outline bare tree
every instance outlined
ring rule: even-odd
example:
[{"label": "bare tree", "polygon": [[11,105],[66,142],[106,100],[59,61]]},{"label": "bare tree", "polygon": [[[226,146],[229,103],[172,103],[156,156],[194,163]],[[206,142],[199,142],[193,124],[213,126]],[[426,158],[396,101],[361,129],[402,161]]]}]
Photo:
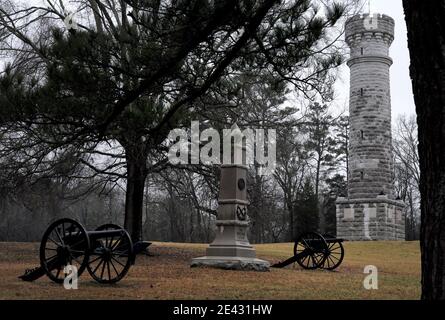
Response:
[{"label": "bare tree", "polygon": [[407,240],[414,240],[418,239],[418,230],[419,225],[418,221],[420,208],[420,174],[418,148],[417,128],[416,117],[414,116],[409,117],[405,116],[401,116],[397,119],[393,137],[394,141],[393,145],[395,161],[395,181],[396,193],[400,199],[404,201],[407,205],[406,212],[406,230]]}]

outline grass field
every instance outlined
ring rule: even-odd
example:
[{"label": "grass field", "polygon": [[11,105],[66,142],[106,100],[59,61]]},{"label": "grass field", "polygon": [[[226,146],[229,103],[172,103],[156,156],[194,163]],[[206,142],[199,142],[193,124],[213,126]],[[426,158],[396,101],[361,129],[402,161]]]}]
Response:
[{"label": "grass field", "polygon": [[[24,282],[17,278],[26,269],[38,265],[38,244],[22,243],[0,243],[0,299],[418,299],[420,295],[420,255],[418,242],[345,242],[345,259],[341,267],[335,272],[323,271],[306,271],[297,266],[290,266],[284,269],[272,269],[268,273],[231,271],[203,268],[189,268],[191,258],[204,255],[206,245],[167,243],[155,243],[150,247],[152,256],[140,256],[128,275],[119,283],[111,286],[96,284],[86,272],[80,277],[78,290],[66,290],[60,285],[55,284],[45,277],[31,283]],[[256,246],[258,257],[273,262],[285,259],[291,255],[293,244],[268,244]],[[365,290],[362,283],[366,275],[362,273],[366,265],[375,265],[379,272],[379,290]]]}]

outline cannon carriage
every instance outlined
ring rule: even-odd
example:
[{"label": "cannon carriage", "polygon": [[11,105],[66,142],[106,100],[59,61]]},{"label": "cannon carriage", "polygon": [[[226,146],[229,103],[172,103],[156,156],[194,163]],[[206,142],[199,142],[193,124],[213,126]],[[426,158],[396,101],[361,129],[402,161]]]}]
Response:
[{"label": "cannon carriage", "polygon": [[92,231],[88,231],[77,221],[67,218],[63,218],[52,223],[44,233],[40,246],[40,266],[25,272],[20,278],[25,281],[33,281],[45,275],[57,283],[63,283],[65,276],[64,268],[68,265],[76,266],[78,278],[86,269],[95,281],[105,284],[115,283],[121,280],[127,273],[131,266],[135,261],[135,256],[142,248],[146,249],[150,243],[138,243],[134,247],[131,237],[125,229],[115,224],[105,224]]},{"label": "cannon carriage", "polygon": [[283,268],[295,262],[303,268],[309,270],[319,269],[332,270],[330,271],[337,269],[342,263],[344,256],[344,248],[342,244],[344,240],[336,238],[330,235],[322,236],[320,233],[310,232],[300,236],[295,242],[294,247],[294,254],[291,258],[273,265],[274,268]]}]

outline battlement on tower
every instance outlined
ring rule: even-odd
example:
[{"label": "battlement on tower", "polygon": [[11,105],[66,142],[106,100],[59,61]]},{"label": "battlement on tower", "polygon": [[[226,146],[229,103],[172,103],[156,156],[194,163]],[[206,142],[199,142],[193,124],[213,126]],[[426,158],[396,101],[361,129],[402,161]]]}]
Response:
[{"label": "battlement on tower", "polygon": [[395,25],[394,19],[384,14],[360,14],[352,17],[347,20],[346,23],[345,37],[346,41],[350,47],[358,46],[363,41],[378,41],[383,42],[389,46],[390,46],[394,39]]}]

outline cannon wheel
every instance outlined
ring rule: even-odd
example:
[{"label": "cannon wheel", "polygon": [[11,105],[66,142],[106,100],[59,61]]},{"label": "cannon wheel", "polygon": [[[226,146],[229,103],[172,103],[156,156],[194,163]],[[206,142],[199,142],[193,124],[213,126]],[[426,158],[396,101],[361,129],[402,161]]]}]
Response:
[{"label": "cannon wheel", "polygon": [[115,230],[122,230],[122,233],[118,236],[111,236],[98,239],[96,243],[93,244],[93,249],[91,250],[90,257],[87,268],[93,279],[100,283],[109,284],[115,283],[121,280],[127,273],[133,262],[133,246],[131,238],[126,230],[119,226],[114,224],[106,224],[97,228],[96,231]]},{"label": "cannon wheel", "polygon": [[294,256],[298,257],[297,262],[302,268],[312,270],[322,267],[326,259],[328,250],[328,246],[323,236],[317,233],[313,232],[309,232],[299,237],[295,243],[294,248]]},{"label": "cannon wheel", "polygon": [[65,278],[64,267],[71,264],[77,268],[77,278],[81,275],[86,268],[89,257],[89,250],[90,244],[87,232],[83,226],[78,222],[72,219],[67,218],[63,218],[52,223],[45,232],[42,238],[40,249],[40,260],[41,266],[49,278],[56,283],[63,283]]},{"label": "cannon wheel", "polygon": [[[333,243],[328,243],[328,254],[326,258],[322,267],[327,270],[334,270],[340,266],[343,260],[344,256],[344,248],[341,242],[331,242]],[[326,238],[336,238],[330,235],[326,235]]]}]

